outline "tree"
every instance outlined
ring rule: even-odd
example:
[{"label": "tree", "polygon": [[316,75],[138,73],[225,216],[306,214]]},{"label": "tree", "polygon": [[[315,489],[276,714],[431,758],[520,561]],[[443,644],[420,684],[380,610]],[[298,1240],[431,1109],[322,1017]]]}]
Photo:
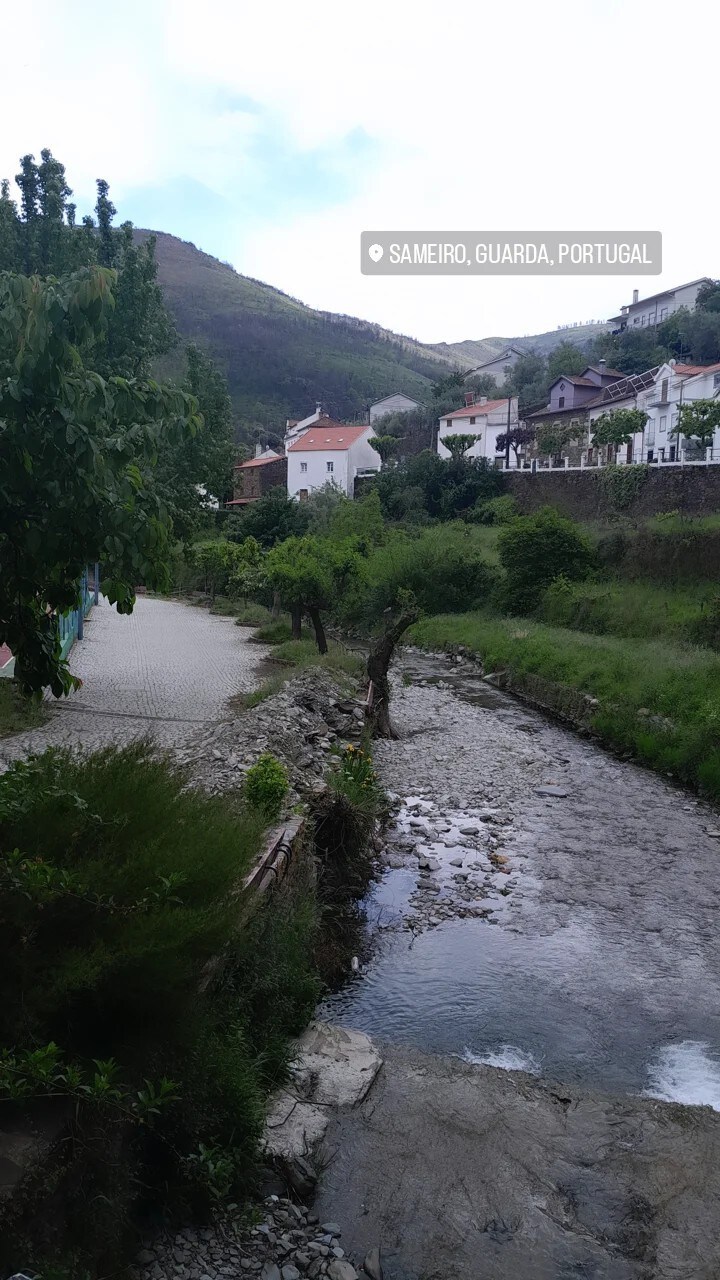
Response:
[{"label": "tree", "polygon": [[441,442],[450,453],[454,461],[460,461],[477,440],[478,436],[474,434],[453,434],[453,435],[442,437]]},{"label": "tree", "polygon": [[636,434],[643,432],[648,419],[646,413],[638,409],[620,408],[602,414],[594,423],[593,445],[627,445]]},{"label": "tree", "polygon": [[535,440],[536,434],[535,428],[531,427],[515,426],[509,431],[498,436],[496,442],[496,451],[506,453],[508,447],[512,448],[517,461],[521,448]]},{"label": "tree", "polygon": [[338,544],[312,535],[307,535],[301,538],[292,537],[278,544],[268,552],[265,562],[265,570],[270,589],[279,593],[282,604],[296,617],[306,611],[314,627],[319,654],[327,653],[327,643],[320,613],[334,605],[359,572],[360,567],[358,554],[350,541]]},{"label": "tree", "polygon": [[6,642],[16,657],[16,675],[26,693],[49,686],[56,697],[68,691],[74,682],[63,662],[53,612],[78,606],[80,577],[88,562],[102,562],[105,594],[121,613],[133,611],[135,584],[166,585],[169,518],[153,486],[154,466],[161,443],[169,437],[179,441],[197,428],[196,404],[190,397],[152,382],[100,377],[79,355],[91,349],[113,305],[114,272],[91,267],[60,280],[4,274],[0,279],[0,643]]},{"label": "tree", "polygon": [[695,442],[701,448],[706,448],[712,445],[715,433],[720,427],[720,400],[714,399],[698,399],[682,405],[679,410],[678,421],[670,434],[677,435],[682,435]]},{"label": "tree", "polygon": [[289,499],[284,488],[278,487],[270,491],[260,499],[248,505],[240,516],[231,518],[233,523],[229,525],[228,536],[235,541],[241,541],[250,536],[255,538],[263,548],[268,549],[289,538],[302,536],[308,529],[311,517],[308,503],[302,503]]},{"label": "tree", "polygon": [[379,455],[384,466],[398,451],[402,438],[391,435],[372,436],[369,442],[371,446]]},{"label": "tree", "polygon": [[411,593],[406,591],[399,593],[400,613],[395,619],[388,622],[381,636],[372,643],[367,661],[367,672],[369,688],[372,692],[367,718],[372,736],[391,739],[396,737],[390,718],[389,707],[391,694],[388,672],[396,646],[406,630],[418,620],[420,611]]},{"label": "tree", "polygon": [[538,425],[536,431],[537,446],[540,454],[545,456],[549,455],[554,457],[561,454],[563,448],[572,441],[578,438],[581,430],[577,425],[572,426],[568,423],[559,419],[554,422],[545,422]]},{"label": "tree", "polygon": [[518,517],[501,531],[497,543],[500,560],[506,576],[504,590],[506,607],[520,613],[535,609],[546,587],[559,576],[574,579],[584,577],[592,565],[592,550],[588,538],[577,525],[547,506],[533,515]]},{"label": "tree", "polygon": [[211,497],[223,501],[231,491],[231,472],[234,456],[232,409],[225,379],[209,356],[191,344],[187,349],[187,372],[183,387],[197,401],[202,419],[200,429],[181,443],[167,441],[158,458],[156,481],[172,517],[176,537],[186,541],[197,531],[202,513]]},{"label": "tree", "polygon": [[588,364],[587,353],[575,344],[567,340],[560,343],[550,352],[547,362],[547,373],[548,385],[564,375],[579,375]]}]

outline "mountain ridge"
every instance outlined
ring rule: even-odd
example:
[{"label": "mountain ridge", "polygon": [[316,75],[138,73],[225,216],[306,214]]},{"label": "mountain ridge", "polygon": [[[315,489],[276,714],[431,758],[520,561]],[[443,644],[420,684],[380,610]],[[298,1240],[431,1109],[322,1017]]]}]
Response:
[{"label": "mountain ridge", "polygon": [[[566,339],[581,344],[594,335],[587,326],[516,338],[493,337],[456,343],[427,344],[356,317],[312,308],[276,287],[237,272],[231,265],[168,233],[139,229],[134,233],[139,243],[155,236],[159,282],[182,339],[194,341],[210,352],[227,377],[241,436],[254,426],[277,427],[288,417],[305,415],[319,400],[330,414],[341,419],[365,417],[369,404],[399,390],[424,402],[433,382],[455,369],[468,370],[501,353],[508,345],[547,350]],[[179,375],[182,365],[181,354],[176,352],[161,363],[161,374]]]}]

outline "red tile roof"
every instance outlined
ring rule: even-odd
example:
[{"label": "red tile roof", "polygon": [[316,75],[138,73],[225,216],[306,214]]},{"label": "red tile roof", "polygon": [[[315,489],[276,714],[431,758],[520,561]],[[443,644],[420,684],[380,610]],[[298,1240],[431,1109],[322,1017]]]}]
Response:
[{"label": "red tile roof", "polygon": [[363,425],[344,425],[331,420],[309,427],[300,438],[288,446],[288,452],[323,451],[345,451],[369,429],[367,424]]},{"label": "red tile roof", "polygon": [[674,367],[674,372],[686,375],[692,375],[720,370],[720,362],[708,365],[693,365],[676,363]]},{"label": "red tile roof", "polygon": [[254,458],[240,464],[236,465],[235,469],[245,469],[265,465],[269,463],[275,462],[283,460],[284,455],[275,455],[271,457],[264,457]]},{"label": "red tile roof", "polygon": [[504,406],[506,409],[508,402],[507,398],[490,400],[483,404],[478,404],[471,406],[467,406],[449,413],[442,415],[442,418],[449,420],[473,417],[486,415],[489,412]]},{"label": "red tile roof", "polygon": [[258,500],[258,498],[241,498],[237,499],[228,500],[225,504],[225,506],[244,505],[254,502]]}]

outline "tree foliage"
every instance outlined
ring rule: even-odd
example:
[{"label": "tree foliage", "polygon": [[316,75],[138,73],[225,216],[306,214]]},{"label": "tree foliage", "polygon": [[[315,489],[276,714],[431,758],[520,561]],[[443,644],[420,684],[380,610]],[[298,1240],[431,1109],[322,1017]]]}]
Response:
[{"label": "tree foliage", "polygon": [[301,536],[307,531],[312,514],[308,504],[289,499],[284,488],[278,487],[270,491],[261,498],[245,507],[241,515],[232,517],[228,524],[228,536],[234,541],[242,541],[248,537],[254,537],[263,548],[268,549],[288,538]]},{"label": "tree foliage", "polygon": [[535,609],[546,587],[559,576],[575,579],[585,576],[592,565],[592,550],[586,535],[574,522],[562,516],[547,506],[535,514],[517,518],[503,529],[498,540],[498,550],[501,562],[506,574],[504,589],[506,607],[519,613]]},{"label": "tree foliage", "polygon": [[648,415],[640,409],[619,408],[609,412],[605,412],[596,420],[594,427],[593,444],[598,445],[612,444],[617,445],[627,444],[637,434],[644,430]]},{"label": "tree foliage", "polygon": [[574,440],[578,439],[582,429],[576,425],[572,425],[566,420],[559,419],[553,422],[545,422],[538,424],[536,431],[538,450],[540,454],[554,456],[559,455],[564,447]]},{"label": "tree foliage", "polygon": [[458,461],[463,458],[479,437],[475,434],[464,434],[460,433],[442,437],[441,443],[450,453],[454,461]]},{"label": "tree foliage", "polygon": [[6,642],[16,656],[16,675],[29,693],[49,685],[56,696],[68,690],[72,680],[61,660],[53,610],[63,611],[77,605],[80,576],[88,562],[102,561],[105,592],[121,613],[132,611],[136,583],[164,584],[170,520],[153,484],[158,452],[169,440],[180,442],[200,426],[194,400],[180,391],[163,388],[153,381],[100,376],[80,355],[91,350],[113,306],[114,272],[98,267],[84,269],[60,280],[10,275],[0,276],[0,642]]},{"label": "tree foliage", "polygon": [[673,428],[673,435],[682,435],[697,443],[699,447],[705,448],[712,445],[715,433],[720,427],[720,400],[709,398],[700,398],[680,406],[677,425]]},{"label": "tree foliage", "polygon": [[308,612],[314,627],[318,649],[321,654],[328,651],[321,619],[321,612],[337,604],[341,596],[360,571],[359,555],[351,540],[338,543],[309,534],[302,537],[291,537],[273,547],[265,558],[265,571],[270,589],[278,593],[281,603],[288,609]]},{"label": "tree foliage", "polygon": [[513,451],[517,459],[522,448],[535,440],[536,432],[534,427],[517,426],[498,436],[496,442],[496,451],[505,453],[509,446]]}]

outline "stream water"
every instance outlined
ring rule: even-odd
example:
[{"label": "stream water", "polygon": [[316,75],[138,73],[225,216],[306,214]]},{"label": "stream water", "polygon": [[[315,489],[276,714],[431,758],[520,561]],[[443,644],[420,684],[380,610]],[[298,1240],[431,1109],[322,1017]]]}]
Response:
[{"label": "stream water", "polygon": [[376,758],[383,782],[400,800],[396,824],[389,834],[385,872],[367,897],[368,955],[357,976],[323,1006],[323,1016],[389,1041],[579,1084],[720,1108],[720,820],[714,810],[650,773],[614,757],[486,684],[471,666],[410,652],[402,661],[406,684],[397,684],[393,708],[400,739],[378,746]]}]

